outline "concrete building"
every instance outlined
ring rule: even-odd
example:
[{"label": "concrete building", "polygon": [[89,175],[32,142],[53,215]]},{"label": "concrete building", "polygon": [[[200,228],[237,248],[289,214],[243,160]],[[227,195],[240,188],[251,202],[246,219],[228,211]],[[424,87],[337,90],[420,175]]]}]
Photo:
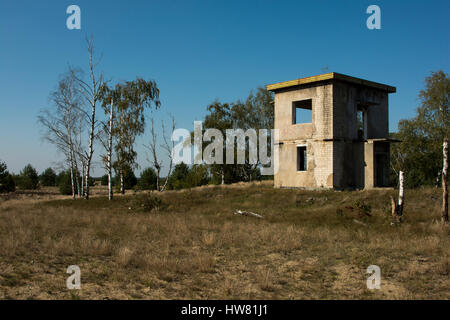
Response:
[{"label": "concrete building", "polygon": [[274,178],[275,187],[327,188],[342,189],[357,189],[389,186],[389,159],[390,147],[388,119],[388,94],[396,92],[395,87],[369,81],[337,73],[328,73],[316,76],[268,85],[267,89],[275,93],[275,129],[279,129],[279,140],[274,142],[279,145],[279,169]]}]

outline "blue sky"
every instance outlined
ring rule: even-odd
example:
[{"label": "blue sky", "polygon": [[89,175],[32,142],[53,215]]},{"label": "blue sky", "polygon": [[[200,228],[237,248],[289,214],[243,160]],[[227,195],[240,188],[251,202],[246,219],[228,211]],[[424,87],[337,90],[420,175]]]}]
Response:
[{"label": "blue sky", "polygon": [[[134,79],[138,76],[156,80],[161,91],[162,108],[156,116],[163,119],[169,112],[175,116],[178,127],[193,129],[193,120],[202,120],[207,104],[216,99],[227,102],[245,98],[251,89],[271,83],[320,74],[327,65],[329,70],[396,86],[397,93],[390,95],[390,130],[395,131],[399,119],[412,117],[418,104],[417,96],[430,72],[440,69],[449,72],[449,35],[448,16],[450,1],[367,1],[357,0],[323,1],[223,1],[219,0],[203,1],[99,1],[41,1],[1,0],[0,6],[0,159],[6,162],[10,170],[17,173],[29,162],[41,171],[61,158],[54,148],[41,140],[36,117],[40,109],[48,106],[48,96],[69,63],[76,66],[86,67],[87,59],[84,38],[93,33],[97,50],[104,54],[100,67],[107,77],[117,81]],[[66,7],[75,3],[81,7],[81,30],[67,30],[66,25]],[[371,3],[381,7],[381,30],[369,30],[366,26],[366,9]],[[137,140],[140,168],[148,166],[142,145],[149,138],[147,134]],[[98,164],[93,175],[104,174]],[[97,156],[101,148],[96,146]]]}]

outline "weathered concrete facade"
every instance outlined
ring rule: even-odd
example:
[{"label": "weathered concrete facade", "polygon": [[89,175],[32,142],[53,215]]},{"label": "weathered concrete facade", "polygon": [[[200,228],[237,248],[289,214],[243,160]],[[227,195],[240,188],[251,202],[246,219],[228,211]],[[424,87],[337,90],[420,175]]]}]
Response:
[{"label": "weathered concrete facade", "polygon": [[[389,169],[388,94],[396,91],[395,87],[385,85],[336,73],[330,73],[322,75],[269,85],[267,89],[275,92],[275,129],[279,129],[279,140],[275,142],[279,147],[279,169],[274,178],[275,187],[333,188],[337,189],[382,187],[388,185]],[[303,123],[296,123],[296,115],[299,110],[311,113],[311,122]]]}]

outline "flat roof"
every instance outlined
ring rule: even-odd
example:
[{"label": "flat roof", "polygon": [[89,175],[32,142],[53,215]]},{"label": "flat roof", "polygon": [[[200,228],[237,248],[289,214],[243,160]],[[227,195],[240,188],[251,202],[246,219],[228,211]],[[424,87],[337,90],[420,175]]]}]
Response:
[{"label": "flat roof", "polygon": [[370,87],[385,91],[389,93],[396,93],[396,87],[391,86],[366,80],[338,73],[333,72],[304,78],[266,85],[266,89],[270,91],[274,91],[286,88],[312,83],[333,79],[352,83]]}]

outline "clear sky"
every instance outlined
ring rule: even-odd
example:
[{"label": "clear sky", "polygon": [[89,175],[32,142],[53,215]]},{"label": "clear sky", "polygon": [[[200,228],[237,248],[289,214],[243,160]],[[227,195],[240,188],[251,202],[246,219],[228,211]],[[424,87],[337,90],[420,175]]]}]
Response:
[{"label": "clear sky", "polygon": [[[97,50],[104,54],[100,67],[107,77],[117,81],[134,79],[138,76],[156,80],[161,92],[162,107],[157,117],[164,117],[170,112],[175,116],[178,127],[193,129],[193,121],[204,118],[206,106],[216,98],[226,103],[245,98],[251,89],[268,84],[323,73],[326,66],[329,72],[338,72],[398,87],[397,93],[390,95],[390,130],[395,131],[399,119],[412,117],[418,104],[417,96],[429,72],[441,69],[449,73],[449,23],[450,1],[391,0],[387,1],[343,0],[325,1],[262,1],[250,0],[170,1],[118,0],[112,1],[42,0],[38,1],[0,0],[0,159],[6,162],[10,170],[17,173],[29,162],[40,171],[62,158],[53,147],[42,141],[36,117],[40,109],[48,106],[48,95],[57,83],[58,76],[66,70],[68,63],[86,68],[87,62],[85,36],[93,34]],[[66,25],[66,7],[75,3],[81,7],[81,30],[67,30]],[[366,8],[374,3],[381,8],[381,30],[369,30],[366,26]],[[140,168],[148,166],[142,144],[149,138],[147,134],[137,140]],[[93,176],[103,175],[98,164]],[[97,156],[101,148],[97,146],[96,151]]]}]

